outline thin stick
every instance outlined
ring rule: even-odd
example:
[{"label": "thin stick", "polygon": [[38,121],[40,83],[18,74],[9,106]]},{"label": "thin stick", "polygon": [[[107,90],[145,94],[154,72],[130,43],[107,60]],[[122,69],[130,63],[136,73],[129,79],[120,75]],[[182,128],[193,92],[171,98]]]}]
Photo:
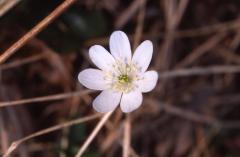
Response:
[{"label": "thin stick", "polygon": [[27,99],[23,99],[14,101],[0,102],[0,108],[3,107],[19,105],[32,103],[41,102],[57,100],[64,99],[75,96],[82,96],[88,94],[95,91],[90,90],[82,90],[84,91],[80,91],[65,93],[52,95],[40,97],[38,97]]},{"label": "thin stick", "polygon": [[62,124],[57,125],[43,130],[36,132],[14,142],[13,142],[6,152],[3,156],[4,157],[8,157],[18,146],[24,142],[26,142],[26,141],[35,137],[37,137],[51,132],[59,130],[63,128],[71,126],[77,124],[89,121],[97,118],[103,115],[101,114],[95,114],[90,116],[89,116],[66,122]]},{"label": "thin stick", "polygon": [[76,1],[77,0],[66,0],[61,4],[53,11],[28,32],[17,41],[4,52],[3,53],[0,57],[0,64],[1,64],[5,61],[19,49],[35,36],[48,25],[62,13]]},{"label": "thin stick", "polygon": [[211,52],[209,51],[215,48],[217,44],[223,40],[226,36],[226,33],[219,33],[221,34],[217,34],[212,37],[203,43],[201,44],[197,47],[188,55],[181,61],[175,65],[176,68],[180,68],[180,67],[182,68],[192,64],[193,63],[201,57],[207,53]]},{"label": "thin stick", "polygon": [[117,29],[118,27],[118,29],[123,27],[133,16],[136,11],[138,10],[141,5],[141,3],[139,3],[139,0],[134,0],[119,16],[117,19],[115,24],[114,24]]},{"label": "thin stick", "polygon": [[18,3],[21,1],[19,0],[1,0],[0,3],[0,17],[1,17],[6,13],[13,7]]},{"label": "thin stick", "polygon": [[144,21],[145,15],[145,6],[146,0],[140,0],[139,3],[140,3],[140,7],[138,16],[137,21],[137,25],[135,31],[133,48],[134,50],[138,47],[137,46],[140,42],[143,30]]},{"label": "thin stick", "polygon": [[20,66],[33,62],[43,59],[45,56],[45,54],[40,54],[26,58],[11,62],[11,63],[2,64],[0,68],[0,71],[9,69]]},{"label": "thin stick", "polygon": [[[224,32],[228,33],[228,32],[233,30],[234,31],[240,28],[240,21],[239,19],[228,22],[220,23],[208,26],[205,26],[198,28],[189,29],[185,30],[181,30],[173,32],[173,34],[175,37],[176,38],[191,38],[199,36],[202,36],[210,34],[219,33],[224,33]],[[101,45],[107,45],[108,43],[108,37],[100,37],[96,38],[87,40],[84,44],[87,48],[88,47],[96,43],[98,43]],[[143,39],[167,38],[166,33],[166,32],[159,32],[155,34],[147,33],[143,34],[142,40]],[[134,34],[129,34],[128,36],[131,41],[134,39]]]},{"label": "thin stick", "polygon": [[202,67],[198,67],[186,69],[182,69],[169,71],[163,72],[159,74],[159,79],[173,78],[180,77],[194,76],[205,75],[221,74],[228,73],[240,73],[240,66],[234,66],[228,65],[230,66],[220,66]]},{"label": "thin stick", "polygon": [[124,128],[124,132],[123,145],[123,157],[129,157],[130,153],[131,149],[130,151],[131,136],[131,126],[130,119],[130,115],[127,115]]},{"label": "thin stick", "polygon": [[183,30],[176,32],[176,37],[180,38],[184,38],[189,37],[187,38],[193,37],[207,35],[213,33],[221,33],[239,29],[240,25],[240,20],[238,19],[234,20],[229,22],[219,23],[213,25],[200,27],[200,28],[189,29],[187,30]]},{"label": "thin stick", "polygon": [[79,150],[75,157],[81,157],[82,155],[85,151],[94,138],[98,133],[103,126],[109,118],[113,112],[114,111],[108,113],[107,112],[98,123],[97,125],[92,132],[88,137],[82,146]]}]

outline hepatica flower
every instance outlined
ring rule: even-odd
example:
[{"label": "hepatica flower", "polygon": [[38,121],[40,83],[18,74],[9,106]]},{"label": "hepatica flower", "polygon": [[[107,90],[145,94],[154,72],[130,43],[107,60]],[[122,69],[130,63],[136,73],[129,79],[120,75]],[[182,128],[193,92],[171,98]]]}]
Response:
[{"label": "hepatica flower", "polygon": [[149,65],[152,58],[153,48],[152,42],[148,40],[141,43],[136,49],[132,57],[130,44],[129,40],[127,36],[124,32],[120,31],[116,31],[111,34],[110,40],[110,53],[103,47],[99,45],[92,46],[89,50],[89,55],[92,62],[100,69],[95,69],[91,68],[84,70],[78,74],[78,78],[81,84],[86,87],[90,89],[97,90],[103,90],[95,99],[93,102],[93,108],[97,111],[103,113],[109,112],[114,110],[120,102],[120,107],[122,111],[127,113],[132,111],[138,108],[142,103],[143,98],[142,94],[151,91],[155,87],[158,79],[158,75],[156,71],[146,71]]}]

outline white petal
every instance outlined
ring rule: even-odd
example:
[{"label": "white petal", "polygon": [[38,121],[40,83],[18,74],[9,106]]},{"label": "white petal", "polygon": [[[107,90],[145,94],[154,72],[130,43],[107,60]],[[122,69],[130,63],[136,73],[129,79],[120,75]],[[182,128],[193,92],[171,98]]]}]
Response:
[{"label": "white petal", "polygon": [[107,88],[106,81],[104,79],[104,75],[103,71],[96,69],[87,69],[82,71],[81,71],[78,76],[78,79],[81,84],[86,87],[90,89],[99,90],[103,90]]},{"label": "white petal", "polygon": [[97,111],[103,113],[109,112],[114,110],[118,105],[120,101],[121,97],[121,93],[120,92],[116,92],[111,90],[104,90],[104,91],[100,93],[101,94],[97,96],[93,102],[93,108]]},{"label": "white petal", "polygon": [[95,65],[99,68],[105,71],[107,71],[111,69],[113,64],[115,63],[115,61],[112,55],[103,47],[99,45],[96,45],[92,46],[89,50],[89,54],[90,58]]},{"label": "white petal", "polygon": [[126,113],[132,112],[132,111],[137,109],[142,103],[143,97],[141,92],[137,90],[127,93],[124,93],[122,96],[121,102],[120,105],[122,111]]},{"label": "white petal", "polygon": [[115,57],[115,59],[127,61],[131,60],[131,49],[129,40],[127,36],[124,32],[120,31],[115,31],[115,33],[114,31],[110,37],[110,44],[109,42],[111,54]]},{"label": "white petal", "polygon": [[147,69],[150,63],[152,58],[153,48],[152,42],[148,40],[147,40],[143,42],[138,46],[133,55],[133,60],[132,58],[133,63],[137,65],[141,68],[141,72],[145,72]]},{"label": "white petal", "polygon": [[143,74],[143,79],[139,81],[138,82],[138,87],[140,91],[144,93],[153,90],[157,83],[158,77],[158,73],[155,71],[148,71]]}]

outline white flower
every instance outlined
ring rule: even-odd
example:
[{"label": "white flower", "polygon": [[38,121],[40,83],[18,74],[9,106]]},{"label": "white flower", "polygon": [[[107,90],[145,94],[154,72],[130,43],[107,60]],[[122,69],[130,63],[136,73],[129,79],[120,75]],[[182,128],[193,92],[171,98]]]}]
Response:
[{"label": "white flower", "polygon": [[116,31],[111,34],[110,40],[110,50],[111,54],[103,47],[99,45],[92,46],[89,50],[89,55],[92,62],[101,70],[89,68],[79,73],[78,78],[81,84],[90,89],[97,90],[103,90],[95,99],[93,102],[93,106],[96,111],[103,113],[109,112],[114,110],[118,105],[120,103],[121,110],[124,112],[130,112],[138,108],[142,103],[143,98],[142,94],[151,91],[155,87],[158,79],[158,75],[156,71],[146,71],[149,65],[152,58],[153,48],[152,42],[148,40],[141,43],[137,48],[132,57],[130,44],[129,40],[127,36],[124,32],[120,31]]}]

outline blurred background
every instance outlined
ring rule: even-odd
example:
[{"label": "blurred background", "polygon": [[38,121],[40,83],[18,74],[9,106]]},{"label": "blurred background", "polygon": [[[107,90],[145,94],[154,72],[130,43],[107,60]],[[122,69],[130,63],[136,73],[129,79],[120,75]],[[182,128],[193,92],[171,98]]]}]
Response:
[{"label": "blurred background", "polygon": [[[240,63],[240,0],[101,0],[78,0],[69,8],[64,10],[62,14],[3,63],[0,66],[0,156],[7,150],[12,142],[43,129],[79,118],[95,114],[91,104],[93,99],[98,93],[82,92],[86,91],[77,80],[78,73],[83,69],[94,66],[88,58],[88,48],[96,44],[103,45],[108,49],[109,36],[115,30],[121,30],[127,33],[131,41],[133,50],[142,41],[148,39],[154,43],[154,55],[150,68],[158,71],[160,76],[157,86],[153,91],[144,95],[143,105],[137,110],[131,113],[131,156],[136,157],[240,157],[240,80],[236,68]],[[0,0],[0,56],[8,48],[53,11],[64,0]],[[99,120],[95,120],[61,129],[29,140],[21,144],[11,155],[15,157],[74,157],[82,144],[96,125]],[[126,116],[118,109],[114,113],[85,153],[83,157],[118,157],[122,155],[123,124]],[[10,106],[3,103],[22,99],[30,100]],[[187,69],[189,73],[183,76],[178,76],[177,70]],[[32,98],[42,97],[47,98],[40,102],[32,101]],[[219,73],[213,67],[223,67],[223,73]],[[204,75],[195,70],[197,66],[202,68]],[[62,93],[62,95],[54,100],[50,96]]]}]

